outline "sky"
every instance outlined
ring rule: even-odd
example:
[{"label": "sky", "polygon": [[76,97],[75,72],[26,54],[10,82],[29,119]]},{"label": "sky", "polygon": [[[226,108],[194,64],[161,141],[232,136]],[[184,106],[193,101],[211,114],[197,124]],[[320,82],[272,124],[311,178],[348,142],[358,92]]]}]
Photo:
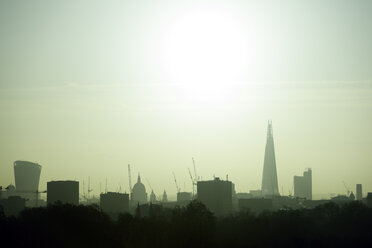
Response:
[{"label": "sky", "polygon": [[212,179],[214,175],[234,181],[237,193],[261,188],[267,121],[272,119],[280,194],[293,194],[293,176],[302,174],[306,167],[313,168],[313,197],[318,199],[346,193],[343,181],[354,192],[356,183],[362,183],[364,194],[372,190],[372,133],[371,129],[372,113],[372,2],[368,0],[325,0],[241,1],[237,0],[213,1],[165,1],[160,0],[116,1],[79,0],[51,1],[0,0],[0,185],[14,184],[13,165],[14,160],[27,160],[42,164],[40,189],[46,189],[46,181],[74,179],[85,183],[85,191],[89,176],[94,195],[104,190],[106,178],[109,191],[129,191],[127,165],[131,163],[133,184],[139,172],[148,192],[152,190],[160,196],[165,188],[169,195],[176,194],[173,171],[181,189],[190,192],[192,188],[188,168],[192,169],[192,157],[195,158],[197,173],[203,180]]}]

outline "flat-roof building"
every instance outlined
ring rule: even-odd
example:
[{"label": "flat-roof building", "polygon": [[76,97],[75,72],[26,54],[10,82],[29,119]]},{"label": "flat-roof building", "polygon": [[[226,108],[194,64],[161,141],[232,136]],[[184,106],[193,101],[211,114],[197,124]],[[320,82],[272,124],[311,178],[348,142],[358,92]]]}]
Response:
[{"label": "flat-roof building", "polygon": [[220,180],[217,176],[214,180],[206,181],[197,181],[197,199],[201,202],[206,205],[207,208],[217,215],[221,216],[222,215],[226,215],[231,213],[233,209],[232,202],[232,195],[233,189],[231,181],[227,181]]},{"label": "flat-roof building", "polygon": [[17,216],[20,212],[24,210],[26,205],[26,200],[23,198],[19,196],[9,196],[8,198],[2,199],[0,201],[0,205],[3,209],[5,215],[8,216]]},{"label": "flat-roof building", "polygon": [[110,213],[116,213],[129,212],[129,194],[118,193],[114,192],[106,192],[108,193],[104,193],[100,194],[100,208],[101,208],[103,212]]},{"label": "flat-roof building", "polygon": [[68,181],[53,181],[47,182],[47,205],[52,204],[59,202],[65,204],[79,205],[79,182],[77,181],[72,181],[66,180]]},{"label": "flat-roof building", "polygon": [[186,202],[190,202],[192,199],[192,193],[190,192],[178,192],[177,195],[177,202],[179,203]]},{"label": "flat-roof building", "polygon": [[361,201],[363,196],[362,193],[362,184],[356,184],[356,200]]},{"label": "flat-roof building", "polygon": [[263,211],[269,211],[273,210],[273,199],[268,199],[260,198],[262,199],[254,198],[249,199],[247,198],[240,198],[242,199],[238,199],[239,205],[239,211],[248,210],[255,213],[259,213]]},{"label": "flat-roof building", "polygon": [[367,206],[372,208],[372,192],[368,192],[366,199],[366,202]]},{"label": "flat-roof building", "polygon": [[303,172],[303,176],[294,176],[294,195],[295,197],[306,198],[307,200],[311,200],[312,198],[312,171],[310,168],[306,170],[308,171]]}]

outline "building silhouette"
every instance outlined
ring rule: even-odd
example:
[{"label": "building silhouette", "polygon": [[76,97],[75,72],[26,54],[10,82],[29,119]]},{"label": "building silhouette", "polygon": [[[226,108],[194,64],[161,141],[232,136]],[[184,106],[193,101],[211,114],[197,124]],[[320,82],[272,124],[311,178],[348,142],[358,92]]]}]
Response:
[{"label": "building silhouette", "polygon": [[177,202],[180,203],[186,203],[191,201],[192,199],[192,193],[190,192],[178,192],[177,195]]},{"label": "building silhouette", "polygon": [[113,213],[115,214],[129,211],[129,194],[118,193],[114,192],[106,192],[108,193],[104,193],[100,194],[100,207],[103,212],[109,213]]},{"label": "building silhouette", "polygon": [[0,199],[4,199],[10,196],[16,196],[18,195],[16,191],[16,189],[14,185],[11,184],[9,185],[5,188],[5,191],[1,190],[0,189],[1,195]]},{"label": "building silhouette", "polygon": [[356,200],[361,201],[363,196],[362,193],[362,184],[356,184]]},{"label": "building silhouette", "polygon": [[24,210],[26,205],[26,199],[23,198],[19,196],[9,196],[8,198],[4,199],[0,199],[0,206],[3,210],[5,215],[8,216],[17,216],[20,212]]},{"label": "building silhouette", "polygon": [[133,206],[137,206],[138,202],[141,206],[141,204],[146,204],[147,202],[147,194],[146,189],[144,185],[141,181],[140,175],[138,175],[137,183],[133,186],[132,191],[131,199],[131,203]]},{"label": "building silhouette", "polygon": [[254,213],[260,213],[264,211],[272,211],[273,209],[273,199],[257,198],[253,198],[249,199],[245,198],[242,198],[238,200],[239,205],[239,209],[240,211],[244,211],[248,210]]},{"label": "building silhouette", "polygon": [[233,190],[232,181],[227,181],[220,180],[217,176],[214,180],[206,181],[197,181],[197,200],[201,202],[209,209],[218,216],[230,214],[233,209],[232,203],[233,204],[232,194]]},{"label": "building silhouette", "polygon": [[312,170],[309,168],[308,167],[307,171],[303,172],[303,176],[294,176],[294,196],[296,197],[305,198],[308,200],[312,200]]},{"label": "building silhouette", "polygon": [[368,192],[367,194],[366,201],[367,206],[372,208],[372,192]]},{"label": "building silhouette", "polygon": [[15,161],[14,164],[15,187],[17,194],[27,199],[34,199],[39,187],[39,182],[41,171],[41,166],[36,163],[25,161]]},{"label": "building silhouette", "polygon": [[79,182],[77,181],[49,181],[51,182],[47,182],[47,205],[58,203],[77,205],[79,204]]},{"label": "building silhouette", "polygon": [[272,122],[270,120],[268,123],[267,133],[267,137],[265,150],[264,161],[262,181],[261,192],[262,190],[262,195],[266,197],[279,196],[278,184],[276,164],[273,136],[272,126]]},{"label": "building silhouette", "polygon": [[153,190],[152,189],[150,196],[150,201],[151,203],[155,203],[157,201],[156,196]]},{"label": "building silhouette", "polygon": [[162,198],[162,202],[168,202],[167,194],[165,190],[164,190]]}]

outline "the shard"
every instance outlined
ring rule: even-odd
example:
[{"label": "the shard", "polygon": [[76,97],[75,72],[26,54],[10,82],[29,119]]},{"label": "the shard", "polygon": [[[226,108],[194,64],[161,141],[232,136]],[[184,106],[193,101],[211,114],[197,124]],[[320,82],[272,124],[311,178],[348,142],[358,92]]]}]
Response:
[{"label": "the shard", "polygon": [[263,171],[262,184],[261,191],[263,196],[268,197],[279,196],[278,185],[275,154],[273,136],[272,125],[271,121],[268,122],[267,135],[266,146],[265,150],[264,163]]}]

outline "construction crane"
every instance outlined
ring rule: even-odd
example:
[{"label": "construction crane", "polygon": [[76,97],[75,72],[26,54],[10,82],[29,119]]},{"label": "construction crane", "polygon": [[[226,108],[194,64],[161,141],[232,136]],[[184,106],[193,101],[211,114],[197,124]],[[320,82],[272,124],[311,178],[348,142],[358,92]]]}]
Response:
[{"label": "construction crane", "polygon": [[347,191],[347,196],[349,196],[351,191],[350,192],[350,188],[346,185],[345,181],[342,181],[342,182],[344,186]]},{"label": "construction crane", "polygon": [[178,185],[174,171],[173,174],[176,187],[177,193],[181,192],[180,191],[180,187],[179,189]]},{"label": "construction crane", "polygon": [[194,178],[193,177],[191,172],[189,168],[188,169],[188,170],[192,184],[193,196],[195,195],[195,185],[196,183]]},{"label": "construction crane", "polygon": [[195,162],[194,158],[192,158],[192,159],[193,163],[194,174],[194,178],[195,184],[198,180],[196,169]]},{"label": "construction crane", "polygon": [[161,196],[157,194],[153,189],[151,185],[149,180],[147,179],[149,178],[145,178],[152,192],[154,192],[154,193],[156,197]]},{"label": "construction crane", "polygon": [[128,164],[128,170],[129,184],[129,188],[131,194],[132,192],[132,188],[131,175],[131,171],[130,164]]}]

